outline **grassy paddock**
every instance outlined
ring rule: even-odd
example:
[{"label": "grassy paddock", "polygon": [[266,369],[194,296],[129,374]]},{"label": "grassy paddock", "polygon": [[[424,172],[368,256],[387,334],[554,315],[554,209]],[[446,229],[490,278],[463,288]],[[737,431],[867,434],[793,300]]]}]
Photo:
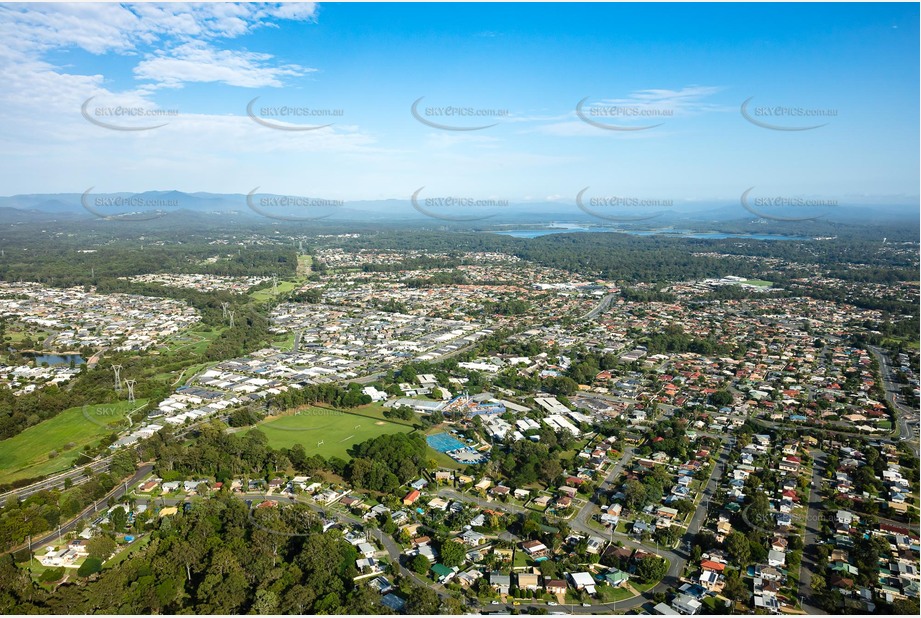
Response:
[{"label": "grassy paddock", "polygon": [[[125,418],[128,412],[147,403],[147,399],[138,399],[132,406],[126,401],[109,404],[101,404],[67,409],[56,416],[27,429],[14,437],[0,441],[0,483],[7,483],[23,478],[29,478],[52,474],[70,468],[83,448],[94,443],[101,437],[126,426]],[[54,451],[59,454],[55,457],[51,456]]]}]

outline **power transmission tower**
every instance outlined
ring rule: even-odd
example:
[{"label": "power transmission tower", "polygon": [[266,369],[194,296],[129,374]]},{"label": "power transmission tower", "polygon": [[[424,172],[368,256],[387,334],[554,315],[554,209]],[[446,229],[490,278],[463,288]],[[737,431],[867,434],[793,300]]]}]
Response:
[{"label": "power transmission tower", "polygon": [[123,367],[119,364],[120,365],[112,365],[112,369],[114,370],[115,378],[115,389],[117,393],[120,393],[121,389],[120,375],[120,371]]},{"label": "power transmission tower", "polygon": [[234,327],[234,316],[235,312],[233,311],[228,310],[227,315],[228,313],[229,319],[229,327],[232,328]]},{"label": "power transmission tower", "polygon": [[134,387],[136,383],[136,380],[125,380],[125,384],[127,388],[128,392],[128,403],[135,403]]}]

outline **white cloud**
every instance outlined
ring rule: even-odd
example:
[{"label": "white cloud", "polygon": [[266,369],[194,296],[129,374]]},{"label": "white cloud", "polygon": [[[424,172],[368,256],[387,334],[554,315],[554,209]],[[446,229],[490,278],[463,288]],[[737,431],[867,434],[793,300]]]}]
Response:
[{"label": "white cloud", "polygon": [[5,44],[24,50],[45,50],[75,46],[94,54],[133,52],[143,45],[151,45],[159,41],[179,40],[224,39],[235,38],[261,27],[270,26],[276,19],[306,21],[315,20],[317,9],[314,3],[277,4],[239,3],[154,4],[76,3],[58,4],[0,5],[0,30]]},{"label": "white cloud", "polygon": [[581,115],[600,125],[612,125],[626,128],[651,127],[643,130],[604,130],[581,118],[575,104],[572,111],[562,116],[541,118],[537,116],[523,120],[528,121],[552,120],[536,127],[534,132],[561,137],[606,135],[620,139],[644,139],[662,137],[668,122],[676,117],[696,115],[709,112],[735,111],[735,108],[706,102],[705,99],[721,91],[720,87],[706,86],[689,86],[679,90],[651,89],[637,91],[624,98],[583,99],[581,103]]},{"label": "white cloud", "polygon": [[724,111],[729,108],[723,106],[705,102],[704,99],[720,92],[723,88],[711,86],[688,86],[680,90],[658,89],[650,89],[637,91],[624,98],[615,98],[603,99],[593,103],[587,101],[585,105],[633,107],[642,110],[659,110],[670,111],[675,115],[698,113],[710,111]]},{"label": "white cloud", "polygon": [[40,60],[44,54],[52,50],[78,48],[95,55],[113,53],[126,56],[144,55],[134,71],[137,78],[157,82],[142,88],[145,94],[158,87],[178,87],[184,82],[218,82],[241,87],[283,86],[283,77],[296,77],[315,70],[292,64],[278,64],[273,56],[257,52],[217,48],[217,41],[236,38],[259,28],[273,26],[277,20],[313,21],[318,8],[312,3],[279,4],[217,3],[183,4],[82,4],[0,5],[0,45],[7,53],[0,52],[0,58],[18,56],[20,60]]},{"label": "white cloud", "polygon": [[[272,168],[278,158],[300,162],[335,157],[385,159],[392,154],[377,146],[374,135],[341,121],[308,135],[278,131],[257,125],[243,113],[228,115],[195,114],[174,104],[158,104],[154,95],[159,87],[177,87],[188,82],[218,82],[245,88],[281,86],[284,81],[314,70],[293,64],[281,64],[269,54],[252,51],[219,48],[219,41],[283,19],[312,20],[317,9],[312,5],[131,5],[0,6],[0,66],[6,85],[0,92],[2,110],[0,153],[9,163],[0,179],[8,186],[19,183],[48,185],[43,171],[55,169],[54,181],[74,189],[117,179],[143,187],[155,182],[182,183],[181,178],[227,177],[266,182],[275,174]],[[133,72],[142,85],[119,90],[110,86],[112,76],[80,65],[56,66],[45,56],[50,50],[79,48],[93,54],[113,54],[140,58]],[[129,107],[150,110],[178,107],[179,115],[153,118],[99,118],[112,126],[166,126],[142,132],[111,131],[85,120],[80,109],[90,96],[89,114],[97,107]]]},{"label": "white cloud", "polygon": [[219,50],[202,43],[186,43],[166,52],[160,52],[141,61],[134,69],[134,75],[140,79],[154,80],[166,87],[177,87],[187,82],[219,82],[234,86],[250,88],[267,87],[282,87],[282,78],[288,76],[299,76],[316,70],[292,64],[277,66],[270,65],[273,57],[268,54],[235,50]]}]

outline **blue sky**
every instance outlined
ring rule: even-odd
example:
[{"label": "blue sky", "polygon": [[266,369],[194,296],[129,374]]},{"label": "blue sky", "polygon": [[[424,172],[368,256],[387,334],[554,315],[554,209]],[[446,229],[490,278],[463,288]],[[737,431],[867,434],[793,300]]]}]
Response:
[{"label": "blue sky", "polygon": [[[252,190],[346,199],[407,198],[422,185],[433,194],[528,201],[571,201],[584,186],[604,194],[707,203],[736,198],[751,185],[770,195],[824,197],[846,202],[917,203],[919,180],[919,8],[917,4],[466,4],[200,4],[130,5],[124,4],[0,5],[0,66],[4,76],[0,179],[6,193],[167,190],[247,193]],[[122,107],[178,111],[166,120],[100,116],[97,109]],[[262,108],[282,106],[342,111],[341,115],[318,118],[273,116]],[[430,108],[452,107],[505,112],[498,118],[436,117]],[[145,131],[114,131],[84,118],[80,108],[90,96],[89,116],[120,129],[166,125]],[[820,118],[766,112],[780,107],[835,114]],[[750,97],[749,116],[775,129],[755,125],[739,112]],[[422,96],[416,113],[444,129],[421,123],[409,109]],[[258,96],[254,111],[264,125],[247,116],[246,104]],[[284,129],[329,124],[310,132]],[[779,130],[818,125],[812,130]]]}]

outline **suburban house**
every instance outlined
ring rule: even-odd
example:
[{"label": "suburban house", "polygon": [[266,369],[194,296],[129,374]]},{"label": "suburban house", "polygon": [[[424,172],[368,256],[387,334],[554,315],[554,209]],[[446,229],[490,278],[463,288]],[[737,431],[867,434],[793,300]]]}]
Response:
[{"label": "suburban house", "polygon": [[504,574],[497,571],[492,571],[489,576],[490,586],[500,594],[508,595],[511,584],[511,579],[509,574]]},{"label": "suburban house", "polygon": [[431,570],[437,582],[441,583],[445,583],[454,577],[458,570],[457,567],[448,567],[440,563],[432,564]]},{"label": "suburban house", "polygon": [[607,572],[602,575],[604,579],[611,587],[618,588],[624,586],[629,582],[629,574],[616,568],[612,568]]},{"label": "suburban house", "polygon": [[568,588],[567,584],[565,580],[557,579],[552,579],[548,580],[545,580],[544,587],[546,591],[551,594],[565,594]]},{"label": "suburban house", "polygon": [[590,573],[586,572],[579,572],[575,573],[570,573],[569,577],[574,586],[577,590],[584,590],[588,593],[594,595],[595,593],[595,581]]},{"label": "suburban house", "polygon": [[537,590],[539,587],[539,575],[536,573],[517,573],[518,587],[519,589],[530,590]]},{"label": "suburban house", "polygon": [[549,550],[543,543],[538,540],[533,540],[522,543],[522,549],[532,558],[541,558],[549,556]]},{"label": "suburban house", "polygon": [[702,606],[701,602],[687,594],[679,594],[672,602],[672,607],[681,614],[686,615],[694,615],[700,612]]}]

